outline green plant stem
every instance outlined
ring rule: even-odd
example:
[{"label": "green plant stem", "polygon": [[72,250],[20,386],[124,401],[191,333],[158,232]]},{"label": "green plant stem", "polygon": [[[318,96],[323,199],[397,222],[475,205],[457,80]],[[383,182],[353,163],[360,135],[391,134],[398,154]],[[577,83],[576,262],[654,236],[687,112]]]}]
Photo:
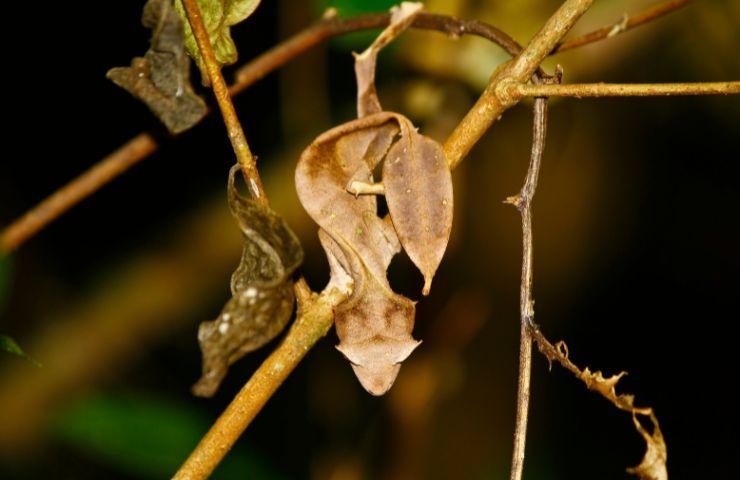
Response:
[{"label": "green plant stem", "polygon": [[268,204],[260,176],[256,166],[256,161],[250,150],[247,140],[233,104],[228,87],[222,75],[220,65],[217,60],[210,41],[208,32],[202,18],[200,9],[197,0],[183,0],[183,5],[207,70],[208,76],[225,123],[231,143],[253,198],[264,205]]}]

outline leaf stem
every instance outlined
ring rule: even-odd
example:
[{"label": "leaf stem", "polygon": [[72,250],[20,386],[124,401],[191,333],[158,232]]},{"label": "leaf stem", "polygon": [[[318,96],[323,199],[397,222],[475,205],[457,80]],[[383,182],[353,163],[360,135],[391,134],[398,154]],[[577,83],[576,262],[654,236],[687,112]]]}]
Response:
[{"label": "leaf stem", "polygon": [[229,90],[221,72],[221,68],[216,58],[210,41],[208,32],[202,18],[200,9],[197,0],[183,0],[183,5],[207,70],[208,76],[225,123],[231,143],[253,198],[264,205],[268,204],[260,176],[256,166],[256,161],[250,150],[247,140],[233,104]]}]

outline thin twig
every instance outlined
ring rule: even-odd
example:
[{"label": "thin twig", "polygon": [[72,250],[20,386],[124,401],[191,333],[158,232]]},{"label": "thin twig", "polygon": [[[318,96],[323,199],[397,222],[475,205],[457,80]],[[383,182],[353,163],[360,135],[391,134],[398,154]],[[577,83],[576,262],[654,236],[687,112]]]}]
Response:
[{"label": "thin twig", "polygon": [[500,84],[497,94],[518,99],[525,97],[558,96],[579,98],[584,97],[624,97],[657,96],[706,95],[717,95],[740,94],[740,81],[731,81],[727,82],[685,83],[651,84],[609,84],[605,83],[585,84],[544,84],[540,85],[516,83]]},{"label": "thin twig", "polygon": [[298,280],[295,287],[298,304],[297,318],[278,348],[265,360],[210,429],[172,479],[179,480],[196,480],[208,478],[249,424],[315,343],[327,334],[333,323],[333,308],[347,298],[336,289],[318,295],[312,292],[303,280]]},{"label": "thin twig", "polygon": [[692,2],[694,0],[671,0],[631,16],[626,15],[626,21],[621,21],[615,24],[607,26],[601,28],[570,40],[562,42],[553,50],[552,54],[558,53],[576,48],[605,39],[661,17],[677,10]]},{"label": "thin twig", "polygon": [[[141,133],[41,202],[0,232],[0,252],[6,254],[13,251],[47,225],[130,167],[143,160],[156,151],[160,146],[149,133]],[[237,70],[235,83],[228,88],[232,96],[240,93],[256,82],[313,47],[333,37],[361,30],[381,28],[389,23],[389,14],[370,14],[347,18],[326,18],[311,26],[277,45]],[[448,16],[423,13],[413,23],[414,28],[435,30],[455,36],[470,34],[485,38],[499,45],[512,56],[517,54],[520,50],[510,36],[493,26],[476,20],[459,20]],[[602,34],[597,31],[583,37],[558,46],[553,53],[570,49],[607,38],[608,31]],[[631,17],[627,24],[628,29],[659,17],[671,10],[663,6]],[[669,2],[665,4],[684,3],[688,0]]]},{"label": "thin twig", "polygon": [[158,146],[154,138],[148,133],[141,133],[83,173],[56,191],[7,227],[0,234],[0,253],[5,254],[12,252],[31,237],[65,212],[140,161],[155,152]]},{"label": "thin twig", "polygon": [[541,162],[545,144],[547,117],[547,98],[536,98],[534,104],[533,137],[530,161],[524,185],[517,195],[509,198],[505,201],[515,206],[520,211],[522,222],[522,260],[520,294],[520,348],[517,404],[511,473],[510,480],[520,480],[522,476],[525,451],[530,389],[532,342],[530,327],[533,323],[534,311],[534,302],[532,293],[533,273],[533,245],[531,204],[536,190]]},{"label": "thin twig", "polygon": [[222,75],[220,66],[215,56],[206,27],[202,18],[200,8],[196,0],[183,0],[184,7],[201,55],[206,66],[207,73],[227,128],[229,138],[253,198],[262,204],[267,205],[267,200],[259,173],[256,166],[256,161],[249,148],[246,137],[232,102],[228,87]]}]

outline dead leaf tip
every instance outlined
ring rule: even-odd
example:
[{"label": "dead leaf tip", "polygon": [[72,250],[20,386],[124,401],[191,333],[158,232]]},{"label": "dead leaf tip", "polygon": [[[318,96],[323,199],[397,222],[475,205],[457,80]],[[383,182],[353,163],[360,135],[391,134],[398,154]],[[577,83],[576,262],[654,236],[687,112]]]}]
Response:
[{"label": "dead leaf tip", "polygon": [[424,296],[428,296],[430,292],[433,277],[431,276],[425,276],[425,282],[423,288],[422,293]]}]

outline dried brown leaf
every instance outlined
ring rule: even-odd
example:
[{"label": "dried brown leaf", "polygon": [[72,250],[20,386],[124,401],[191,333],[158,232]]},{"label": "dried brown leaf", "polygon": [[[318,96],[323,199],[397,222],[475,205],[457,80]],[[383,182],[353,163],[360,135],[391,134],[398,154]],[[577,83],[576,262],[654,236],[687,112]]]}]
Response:
[{"label": "dried brown leaf", "polygon": [[282,331],[292,315],[294,299],[293,285],[290,277],[302,262],[303,252],[298,239],[285,222],[277,213],[259,203],[240,195],[235,186],[234,178],[240,169],[236,164],[229,174],[228,195],[230,208],[244,235],[245,240],[240,264],[232,276],[231,282],[232,298],[228,301],[217,319],[202,323],[199,329],[198,337],[203,355],[203,375],[192,389],[197,396],[212,396],[218,388],[230,365],[245,355],[270,341]]},{"label": "dried brown leaf", "polygon": [[150,109],[165,125],[170,132],[174,134],[187,130],[199,122],[206,113],[206,105],[202,98],[195,94],[190,83],[190,61],[185,52],[183,30],[183,25],[170,0],[149,0],[143,10],[142,21],[143,25],[152,29],[151,45],[144,57],[134,57],[130,67],[117,67],[109,70],[106,76],[118,85],[146,104]]},{"label": "dried brown leaf", "polygon": [[375,86],[375,73],[378,53],[401,33],[408,28],[423,8],[423,4],[416,2],[403,2],[391,10],[391,17],[389,25],[364,52],[355,55],[355,69],[358,91],[358,118],[382,111]]},{"label": "dried brown leaf", "polygon": [[453,214],[453,192],[451,174],[442,146],[433,140],[418,133],[409,121],[399,116],[401,131],[399,140],[392,146],[383,165],[382,181],[385,188],[385,195],[390,215],[402,246],[416,266],[420,269],[425,279],[423,294],[428,295],[433,277],[441,261],[447,246],[452,226]]},{"label": "dried brown leaf", "polygon": [[372,181],[372,171],[385,156],[398,131],[398,115],[382,112],[343,124],[319,136],[302,154],[296,170],[296,186],[300,201],[309,214],[321,228],[320,236],[332,269],[331,285],[353,290],[350,298],[335,309],[335,321],[340,343],[337,347],[350,361],[360,382],[372,394],[381,395],[389,389],[397,376],[400,364],[419,343],[411,337],[414,320],[414,303],[392,291],[386,277],[386,270],[392,258],[401,248],[391,223],[377,216],[377,202],[374,196],[354,196],[345,189],[353,179]]},{"label": "dried brown leaf", "polygon": [[[451,175],[442,146],[433,140],[420,134],[409,120],[399,114],[395,114],[400,130],[400,138],[390,149],[383,167],[382,183],[392,221],[402,246],[416,266],[420,269],[425,279],[423,294],[427,296],[431,287],[431,282],[445,252],[452,226],[453,200]],[[393,9],[389,25],[364,52],[355,56],[355,69],[358,91],[357,105],[359,118],[382,111],[375,87],[375,75],[378,52],[410,26],[423,7],[421,3],[404,2]],[[352,192],[358,192],[358,187],[364,187],[364,193],[373,191],[372,186],[352,183],[363,178],[353,178],[347,188]]]},{"label": "dried brown leaf", "polygon": [[660,429],[658,421],[654,414],[651,410],[649,416],[652,423],[652,434],[646,430],[639,420],[636,411],[633,415],[633,421],[636,428],[646,442],[647,446],[646,452],[641,462],[638,466],[627,469],[627,472],[637,476],[643,480],[668,480],[667,465],[667,449],[664,438]]}]

